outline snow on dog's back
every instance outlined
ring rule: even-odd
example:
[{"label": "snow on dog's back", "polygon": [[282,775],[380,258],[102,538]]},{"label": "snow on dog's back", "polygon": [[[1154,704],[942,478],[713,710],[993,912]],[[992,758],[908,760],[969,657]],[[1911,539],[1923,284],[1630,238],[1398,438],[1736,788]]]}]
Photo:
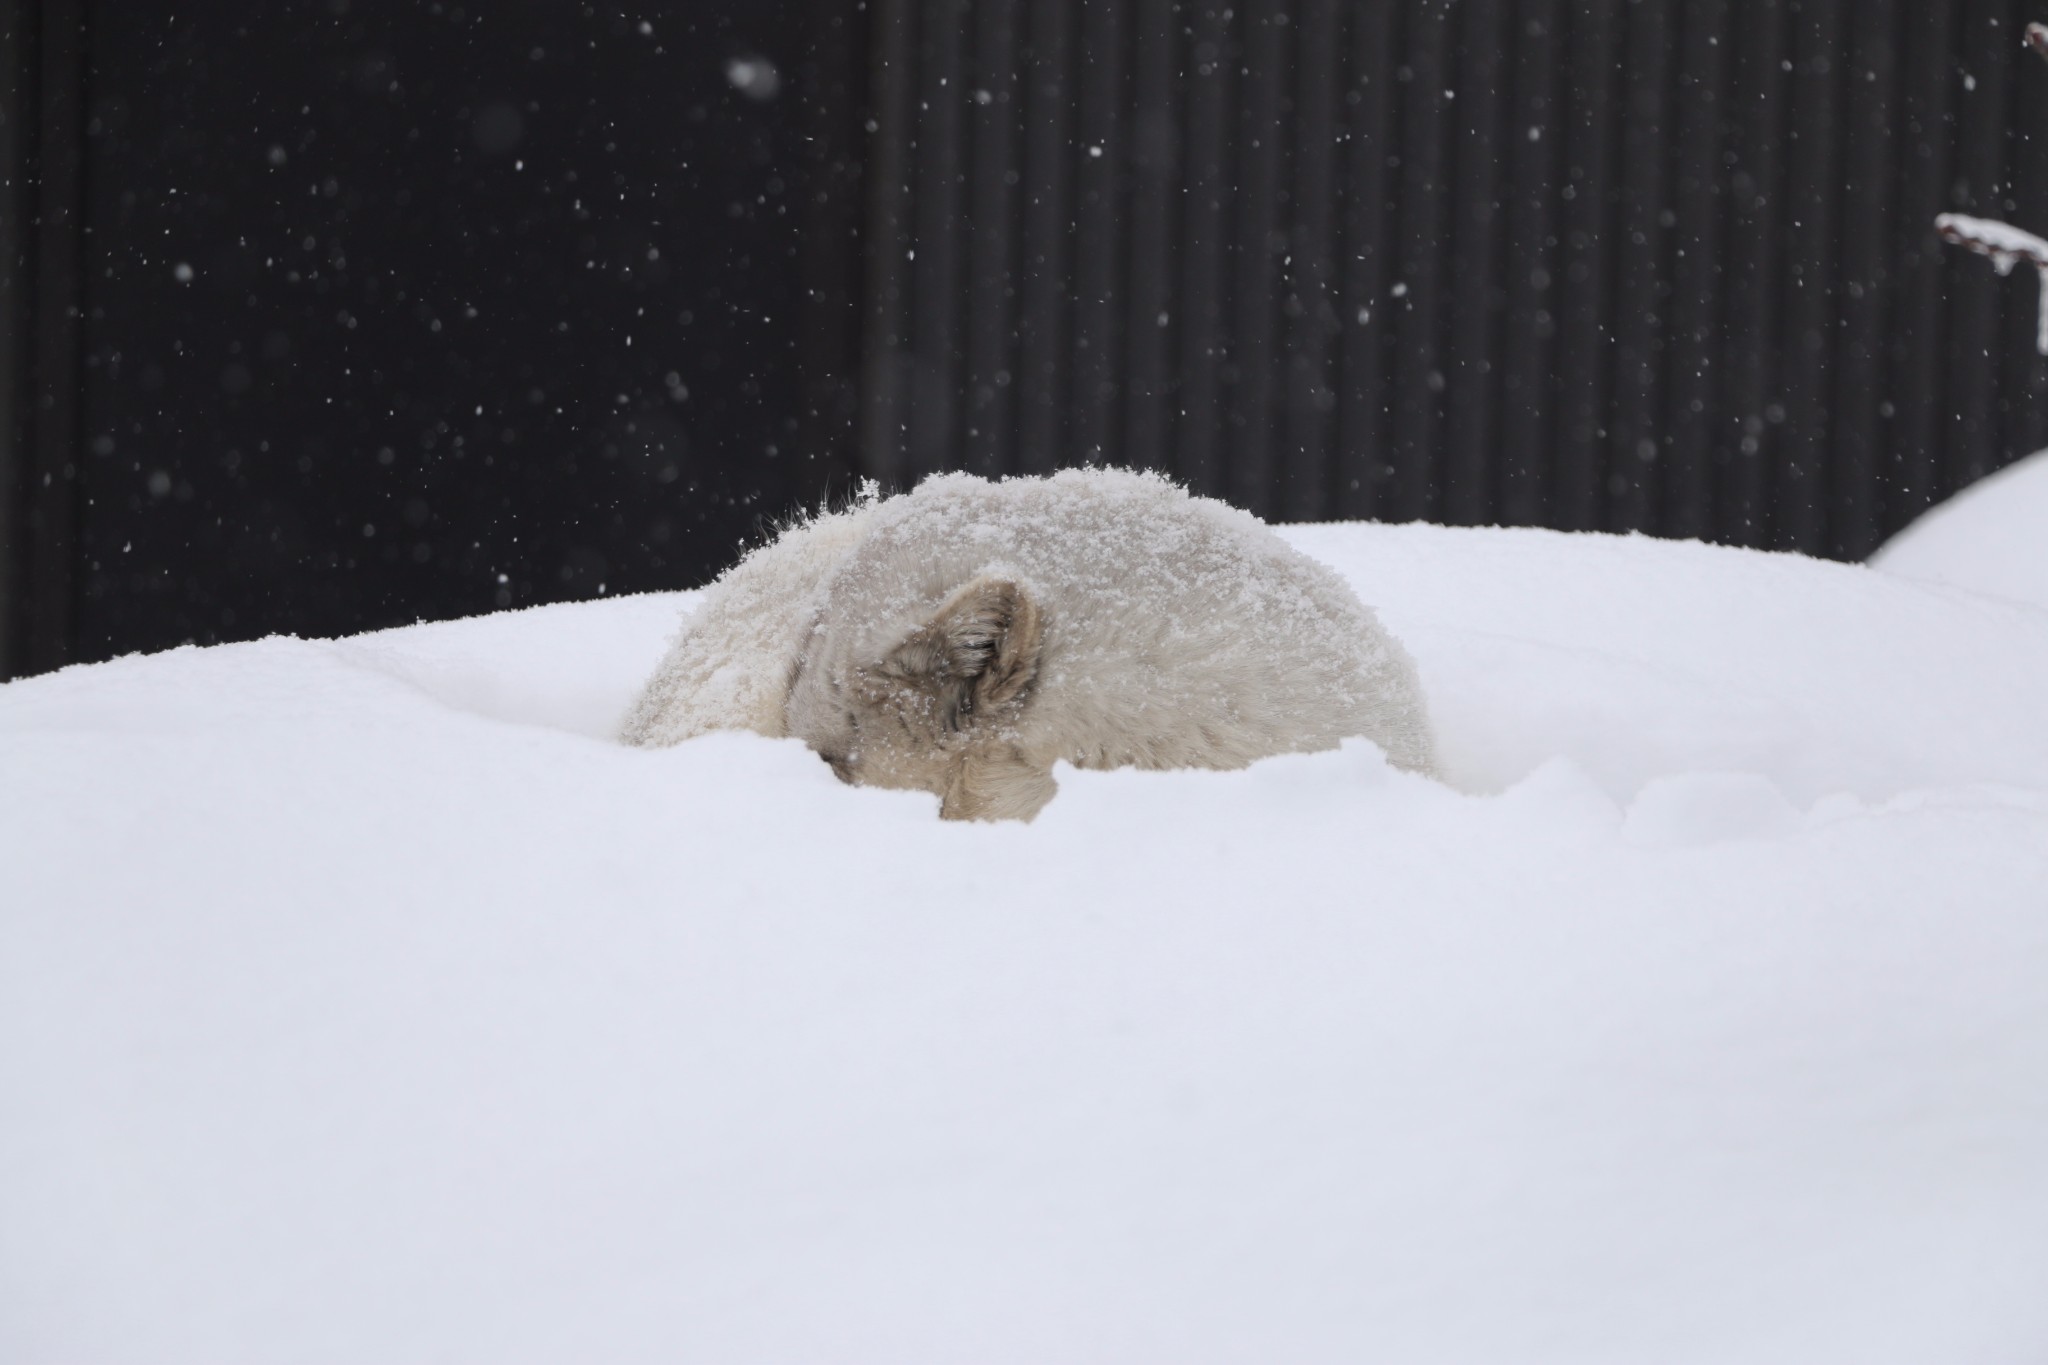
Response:
[{"label": "snow on dog's back", "polygon": [[[789,730],[829,757],[848,780],[939,791],[949,814],[1030,816],[1050,795],[1050,767],[1060,759],[1082,767],[1233,768],[1270,754],[1327,749],[1355,735],[1377,741],[1397,766],[1429,772],[1433,759],[1428,722],[1412,661],[1336,573],[1290,547],[1251,514],[1188,493],[1157,475],[1095,469],[993,483],[958,473],[929,479],[910,495],[881,504],[827,587],[785,711]],[[982,667],[1007,649],[1018,656],[1002,696],[975,691]],[[991,782],[1011,789],[1000,798],[975,791]],[[934,642],[962,641],[957,659]]]}]

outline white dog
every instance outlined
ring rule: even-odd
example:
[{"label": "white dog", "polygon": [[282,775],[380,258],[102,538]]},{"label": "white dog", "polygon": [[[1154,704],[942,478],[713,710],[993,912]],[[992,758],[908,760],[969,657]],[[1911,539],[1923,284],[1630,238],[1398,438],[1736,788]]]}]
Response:
[{"label": "white dog", "polygon": [[1416,672],[1406,653],[1333,571],[1291,548],[1254,517],[1150,475],[1095,469],[993,483],[959,474],[930,478],[911,493],[798,525],[747,557],[712,587],[627,721],[626,742],[661,746],[718,728],[800,737],[847,782],[936,792],[944,818],[1031,819],[1055,793],[1051,767],[1238,768],[1264,755],[1330,749],[1349,736],[1372,738],[1403,769],[1432,771],[1432,741]]}]

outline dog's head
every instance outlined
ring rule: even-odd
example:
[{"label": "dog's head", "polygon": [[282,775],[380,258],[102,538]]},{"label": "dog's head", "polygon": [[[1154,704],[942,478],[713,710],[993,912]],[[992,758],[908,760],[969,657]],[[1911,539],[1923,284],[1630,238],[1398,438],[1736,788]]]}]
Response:
[{"label": "dog's head", "polygon": [[822,644],[831,624],[823,621],[813,636],[822,657],[805,656],[792,683],[786,710],[788,732],[802,739],[848,783],[932,791],[942,798],[941,815],[950,819],[1030,819],[1051,798],[1055,786],[1048,771],[1030,765],[1019,749],[1018,723],[1032,698],[1044,635],[1044,620],[1031,594],[1017,581],[982,575],[953,592],[925,619],[868,657],[834,658]]}]

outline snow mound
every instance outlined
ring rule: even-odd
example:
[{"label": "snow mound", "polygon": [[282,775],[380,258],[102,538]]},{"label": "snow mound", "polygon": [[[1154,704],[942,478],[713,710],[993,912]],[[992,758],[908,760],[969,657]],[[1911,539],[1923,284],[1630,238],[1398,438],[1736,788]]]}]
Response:
[{"label": "snow mound", "polygon": [[611,742],[687,598],[637,597],[319,642],[284,639],[120,660],[0,687],[0,1358],[9,1361],[839,1360],[2012,1361],[2048,1349],[2048,612],[1845,565],[1635,538],[1346,525],[1285,532],[1371,600],[1422,669],[1450,783],[1397,772],[1367,743],[1225,773],[1060,772],[1062,794],[1032,826],[940,824],[930,795],[844,787],[796,741],[723,733],[652,751]]},{"label": "snow mound", "polygon": [[1626,801],[1656,777],[1696,771],[1737,771],[1765,775],[1802,807],[1837,792],[1878,800],[1912,788],[1980,781],[2039,786],[2048,769],[2048,711],[2039,704],[2048,664],[2039,616],[2004,603],[1972,600],[1843,564],[1703,544],[1522,529],[1462,534],[1414,525],[1370,528],[1323,526],[1288,528],[1289,539],[1377,595],[1382,620],[1416,655],[1439,736],[1441,764],[1455,785],[1471,791],[1501,791],[1551,757],[1566,756],[1616,801]]},{"label": "snow mound", "polygon": [[1885,544],[1870,561],[1872,567],[1901,577],[1941,584],[2048,609],[2048,452],[2041,452],[1999,471],[1924,513]]}]

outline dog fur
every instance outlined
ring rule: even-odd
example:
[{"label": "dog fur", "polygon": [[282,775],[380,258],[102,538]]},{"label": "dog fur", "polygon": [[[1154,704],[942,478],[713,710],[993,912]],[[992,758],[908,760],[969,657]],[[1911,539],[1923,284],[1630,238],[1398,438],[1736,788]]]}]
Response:
[{"label": "dog fur", "polygon": [[788,734],[783,718],[790,677],[813,622],[827,579],[858,542],[875,501],[871,494],[847,508],[790,524],[774,539],[752,551],[711,585],[625,720],[621,737],[628,745],[663,748],[714,731],[742,730],[779,738]]},{"label": "dog fur", "polygon": [[1159,476],[1094,468],[994,483],[960,474],[931,477],[911,493],[798,526],[749,557],[715,585],[637,706],[625,732],[629,743],[664,745],[710,729],[736,728],[801,738],[847,782],[936,792],[946,819],[1031,819],[1056,792],[1050,769],[1061,759],[1083,768],[1237,768],[1266,755],[1327,749],[1354,735],[1375,740],[1398,767],[1431,773],[1434,751],[1414,664],[1335,573],[1287,545],[1250,514],[1189,494]]}]

